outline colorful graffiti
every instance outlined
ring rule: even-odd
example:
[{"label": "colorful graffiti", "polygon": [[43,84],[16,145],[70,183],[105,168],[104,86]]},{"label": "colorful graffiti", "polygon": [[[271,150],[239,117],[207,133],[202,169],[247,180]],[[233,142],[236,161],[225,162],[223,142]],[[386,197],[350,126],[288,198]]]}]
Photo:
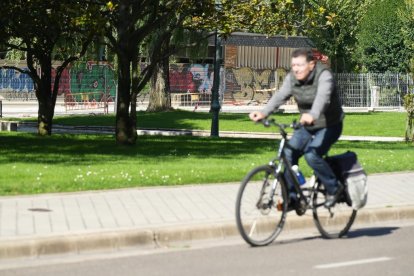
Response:
[{"label": "colorful graffiti", "polygon": [[[275,70],[265,69],[255,69],[244,67],[242,68],[221,68],[220,75],[220,95],[225,102],[242,102],[250,104],[256,103],[259,104],[266,102],[281,86],[287,73],[286,69],[280,68]],[[212,64],[172,64],[170,67],[170,84],[171,92],[186,93],[186,92],[197,93],[211,93],[214,76],[214,69]]]},{"label": "colorful graffiti", "polygon": [[211,64],[172,64],[170,67],[169,78],[170,76],[170,86],[171,92],[206,92],[210,93],[212,88],[213,80],[214,76],[213,67]]},{"label": "colorful graffiti", "polygon": [[[226,100],[239,101],[262,102],[267,101],[276,89],[280,88],[286,74],[286,70],[282,68],[275,70],[266,69],[257,70],[250,68],[244,67],[242,68],[221,68],[220,75],[220,95]],[[72,95],[80,93],[87,93],[110,94],[113,99],[116,93],[116,78],[114,68],[109,64],[104,64],[93,62],[87,62],[85,63],[78,63],[64,71],[61,78],[59,88],[59,94]],[[170,75],[170,88],[172,93],[206,93],[210,94],[213,85],[214,73],[214,68],[212,64],[171,64],[169,73]],[[0,69],[0,92],[8,90],[19,91],[33,92],[34,88],[33,82],[28,75],[20,73],[11,69]],[[53,79],[56,71],[52,71]]]},{"label": "colorful graffiti", "polygon": [[[70,68],[66,68],[63,72],[59,84],[58,95],[94,92],[98,92],[104,94],[104,92],[114,97],[116,93],[115,73],[112,66],[109,64],[99,64],[95,62],[88,62],[84,63],[79,63]],[[11,99],[15,98],[20,99],[22,98],[20,94],[25,94],[27,98],[35,99],[34,94],[34,84],[32,80],[28,75],[13,69],[0,69],[0,92],[3,92],[4,96]],[[53,89],[56,70],[52,68],[52,89]]]},{"label": "colorful graffiti", "polygon": [[22,91],[29,92],[34,90],[34,87],[32,79],[26,74],[20,72],[13,69],[0,69],[0,90],[5,91],[15,91],[19,92]]},{"label": "colorful graffiti", "polygon": [[73,94],[77,93],[98,92],[104,92],[111,95],[111,96],[115,96],[116,92],[116,88],[115,73],[112,65],[108,64],[101,64],[94,62],[87,62],[79,65],[70,69],[70,92]]},{"label": "colorful graffiti", "polygon": [[[71,91],[70,82],[70,73],[68,69],[66,67],[62,73],[59,83],[58,95],[62,95],[63,94],[68,93]],[[52,91],[54,87],[55,75],[56,77],[56,72],[55,68],[52,68]]]},{"label": "colorful graffiti", "polygon": [[262,103],[267,101],[280,86],[286,75],[286,70],[282,68],[276,70],[264,69],[257,70],[246,67],[241,68],[230,68],[226,70],[226,75],[225,82],[226,90],[224,96],[226,100],[241,101],[246,101],[249,103]]}]

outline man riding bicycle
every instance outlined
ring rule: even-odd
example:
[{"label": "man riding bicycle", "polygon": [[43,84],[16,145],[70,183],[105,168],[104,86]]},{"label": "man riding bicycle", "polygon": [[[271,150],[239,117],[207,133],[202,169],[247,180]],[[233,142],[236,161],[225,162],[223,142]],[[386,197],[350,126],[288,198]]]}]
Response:
[{"label": "man riding bicycle", "polygon": [[[323,158],[330,148],[339,138],[342,132],[344,113],[340,103],[333,75],[329,69],[322,64],[316,62],[313,57],[313,53],[311,49],[297,49],[292,53],[291,60],[291,70],[287,75],[280,90],[273,95],[262,111],[254,111],[249,114],[250,119],[254,121],[258,121],[265,118],[287,101],[292,95],[298,106],[300,113],[300,124],[304,126],[296,130],[289,142],[289,146],[285,148],[285,153],[287,158],[292,165],[297,165],[300,157],[304,156],[309,166],[313,169],[315,174],[325,186],[327,194],[325,205],[328,209],[333,206],[344,189],[343,185],[338,181],[333,171]],[[290,176],[286,173],[287,180]],[[292,184],[288,183],[291,188]]]}]

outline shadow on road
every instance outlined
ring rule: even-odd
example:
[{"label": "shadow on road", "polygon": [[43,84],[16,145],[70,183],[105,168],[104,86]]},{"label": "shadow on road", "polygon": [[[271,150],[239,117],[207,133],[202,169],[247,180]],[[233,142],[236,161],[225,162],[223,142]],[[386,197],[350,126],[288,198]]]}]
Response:
[{"label": "shadow on road", "polygon": [[395,231],[396,230],[400,228],[398,227],[375,227],[373,228],[367,228],[354,230],[349,232],[347,235],[348,238],[357,238],[366,236],[370,236],[374,237],[377,236],[383,236],[388,235]]},{"label": "shadow on road", "polygon": [[[349,231],[347,235],[344,236],[345,239],[351,239],[363,237],[372,237],[383,236],[391,234],[395,231],[401,228],[397,227],[373,227],[371,228],[365,228],[357,229]],[[274,242],[270,245],[268,246],[273,246],[285,244],[290,244],[299,242],[308,241],[319,239],[323,239],[323,237],[319,235],[315,235],[317,236],[301,237],[284,240],[278,240]]]}]

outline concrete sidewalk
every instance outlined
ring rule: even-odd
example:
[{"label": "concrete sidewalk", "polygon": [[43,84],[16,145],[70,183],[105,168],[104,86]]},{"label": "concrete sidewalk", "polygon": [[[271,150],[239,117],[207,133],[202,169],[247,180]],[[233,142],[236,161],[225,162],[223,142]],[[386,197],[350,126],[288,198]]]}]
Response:
[{"label": "concrete sidewalk", "polygon": [[[235,220],[235,201],[239,183],[129,189],[57,194],[48,194],[33,196],[0,197],[0,259],[35,256],[59,253],[78,253],[93,250],[115,250],[129,246],[165,246],[178,241],[189,242],[193,240],[213,238],[220,239],[238,236]],[[404,172],[402,173],[378,174],[369,176],[369,197],[367,206],[359,211],[355,225],[380,222],[382,221],[414,219],[414,172]],[[294,228],[313,227],[311,211],[299,218],[293,212],[289,213],[284,232]]]}]

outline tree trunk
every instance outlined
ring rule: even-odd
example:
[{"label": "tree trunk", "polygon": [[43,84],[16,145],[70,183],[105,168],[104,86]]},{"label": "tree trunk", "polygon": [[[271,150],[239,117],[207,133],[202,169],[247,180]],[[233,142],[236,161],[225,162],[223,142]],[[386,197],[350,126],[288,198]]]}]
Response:
[{"label": "tree trunk", "polygon": [[405,137],[405,142],[410,142],[408,141],[414,142],[414,94],[406,94],[404,97],[404,108],[406,109],[407,113],[407,119]]},{"label": "tree trunk", "polygon": [[51,58],[47,57],[41,60],[41,72],[40,83],[37,87],[38,91],[35,92],[38,96],[38,102],[39,106],[38,113],[38,134],[42,136],[51,135],[52,133],[52,123],[56,101],[56,97],[53,97],[52,93],[51,82],[51,70],[52,72]]},{"label": "tree trunk", "polygon": [[51,135],[52,133],[52,124],[54,113],[54,109],[55,105],[52,101],[51,99],[44,99],[40,100],[39,99],[38,118],[38,134],[42,136]]},{"label": "tree trunk", "polygon": [[118,93],[117,102],[116,125],[116,140],[117,144],[130,145],[136,144],[137,137],[136,126],[135,124],[136,120],[132,118],[129,111],[131,103],[131,76],[130,63],[128,58],[123,57],[119,57],[118,76]]},{"label": "tree trunk", "polygon": [[[171,109],[171,97],[170,93],[169,70],[169,59],[170,58],[166,57],[156,64],[155,68],[154,73],[151,78],[151,86],[150,91],[149,106],[147,107],[147,111],[152,112],[163,111],[167,111]],[[167,53],[169,46],[169,41],[167,38],[162,44],[163,49],[160,53]]]},{"label": "tree trunk", "polygon": [[408,142],[414,142],[414,121],[413,123],[414,116],[414,112],[408,112],[407,115],[407,120],[405,136],[405,141]]},{"label": "tree trunk", "polygon": [[138,89],[138,76],[139,72],[137,59],[133,57],[132,64],[132,70],[131,91],[131,107],[130,114],[132,127],[134,127],[134,131],[136,132],[137,118],[137,111],[136,113],[137,105],[137,97],[139,92]]}]

